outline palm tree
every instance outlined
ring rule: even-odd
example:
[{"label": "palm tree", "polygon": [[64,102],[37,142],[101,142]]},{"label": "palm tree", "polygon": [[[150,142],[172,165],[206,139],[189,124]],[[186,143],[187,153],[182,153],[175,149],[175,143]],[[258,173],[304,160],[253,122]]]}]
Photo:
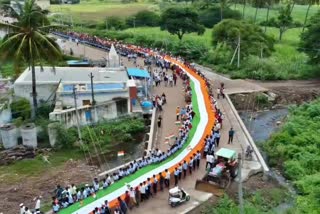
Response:
[{"label": "palm tree", "polygon": [[267,7],[266,22],[265,28],[264,30],[265,34],[267,30],[267,24],[269,20],[269,18],[270,8],[273,3],[273,0],[268,0],[266,1]]},{"label": "palm tree", "polygon": [[230,3],[229,0],[219,0],[220,8],[220,21],[224,20],[223,19],[224,14],[223,13],[225,9],[230,7]]},{"label": "palm tree", "polygon": [[308,18],[309,13],[310,9],[312,6],[312,5],[317,4],[319,4],[320,2],[320,0],[308,0],[308,6],[305,17],[303,27],[302,32],[304,32],[304,28],[305,29]]},{"label": "palm tree", "polygon": [[259,8],[261,5],[259,4],[261,4],[260,0],[255,0],[253,3],[255,7],[254,23],[255,25],[256,21]]},{"label": "palm tree", "polygon": [[246,4],[246,0],[243,0],[243,5],[242,18],[243,20],[245,17],[245,12]]},{"label": "palm tree", "polygon": [[20,5],[20,9],[16,13],[17,22],[10,24],[0,22],[0,27],[11,29],[5,37],[0,47],[0,52],[1,60],[13,60],[15,64],[23,62],[27,64],[31,68],[32,80],[32,90],[33,106],[32,117],[34,118],[38,105],[37,101],[36,82],[35,66],[38,65],[42,68],[44,62],[54,67],[54,65],[62,56],[59,46],[54,39],[46,35],[48,31],[56,26],[51,26],[46,16],[46,11],[43,11],[39,6],[35,4],[35,0],[26,0],[24,6]]}]

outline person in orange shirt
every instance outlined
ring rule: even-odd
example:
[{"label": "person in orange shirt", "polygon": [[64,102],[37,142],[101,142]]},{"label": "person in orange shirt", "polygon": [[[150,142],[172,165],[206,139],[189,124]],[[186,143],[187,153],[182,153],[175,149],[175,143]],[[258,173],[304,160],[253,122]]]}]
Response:
[{"label": "person in orange shirt", "polygon": [[176,120],[178,121],[179,120],[180,112],[180,108],[181,107],[177,106],[176,111]]}]

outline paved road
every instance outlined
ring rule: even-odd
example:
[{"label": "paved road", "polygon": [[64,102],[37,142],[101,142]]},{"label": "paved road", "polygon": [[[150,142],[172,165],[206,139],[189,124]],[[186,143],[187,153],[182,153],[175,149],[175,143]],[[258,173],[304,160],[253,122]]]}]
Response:
[{"label": "paved road", "polygon": [[[167,204],[168,192],[166,191],[160,193],[153,199],[141,204],[140,208],[134,209],[129,213],[143,213],[163,214],[166,213],[184,213],[211,197],[211,194],[200,192],[194,189],[196,179],[202,178],[204,174],[204,168],[205,161],[202,159],[201,168],[190,176],[189,176],[178,185],[182,186],[191,195],[191,201],[173,209]],[[164,138],[171,133],[177,133],[178,128],[174,125],[175,117],[175,107],[184,105],[181,81],[178,81],[177,87],[155,87],[152,93],[161,95],[163,92],[166,94],[168,102],[164,107],[162,128],[157,133],[157,146],[162,150],[168,148],[168,145],[164,144]],[[238,152],[242,152],[242,148],[246,148],[248,141],[235,115],[229,102],[225,99],[219,99],[219,107],[225,115],[225,119],[222,127],[220,147],[225,147],[233,149]],[[214,73],[203,67],[199,67],[212,81],[216,89],[220,84],[220,82],[225,82],[226,93],[230,93],[258,91],[264,91],[265,89],[253,83],[242,80],[232,80]],[[105,52],[90,47],[78,46],[74,43],[67,41],[65,44],[65,51],[68,52],[72,48],[75,55],[83,55],[88,58],[96,60],[100,60],[107,55]],[[260,165],[255,156],[253,161],[250,162],[246,161],[243,167],[243,174],[246,175],[250,172],[251,168],[260,168]],[[228,131],[232,126],[236,132],[233,145],[227,144],[228,136]],[[133,66],[133,64],[122,58],[122,62],[127,66]],[[142,65],[140,60],[138,60],[138,64]]]}]

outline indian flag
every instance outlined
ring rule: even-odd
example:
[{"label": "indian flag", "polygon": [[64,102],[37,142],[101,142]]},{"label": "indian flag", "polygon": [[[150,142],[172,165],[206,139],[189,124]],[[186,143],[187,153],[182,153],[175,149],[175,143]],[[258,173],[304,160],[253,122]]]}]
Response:
[{"label": "indian flag", "polygon": [[124,151],[118,151],[118,158],[120,156],[124,156]]},{"label": "indian flag", "polygon": [[176,125],[181,125],[181,122],[180,121],[176,121],[175,124]]}]

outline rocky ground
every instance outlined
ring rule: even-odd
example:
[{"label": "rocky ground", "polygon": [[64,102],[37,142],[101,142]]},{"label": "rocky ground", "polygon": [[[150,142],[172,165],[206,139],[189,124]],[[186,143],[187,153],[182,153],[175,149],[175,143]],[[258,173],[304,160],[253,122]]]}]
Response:
[{"label": "rocky ground", "polygon": [[[280,185],[275,181],[271,179],[265,180],[263,177],[262,173],[259,173],[259,174],[251,176],[247,181],[243,183],[243,192],[247,193],[251,193],[256,191],[259,190],[266,190],[280,187]],[[215,196],[214,196],[209,199],[209,200],[192,210],[192,211],[188,212],[188,214],[198,214],[205,213],[206,208],[208,207],[213,206],[217,203],[219,198]],[[236,202],[238,199],[238,183],[236,182],[232,182],[228,189],[227,188],[226,192],[230,198],[234,199]]]},{"label": "rocky ground", "polygon": [[10,184],[11,181],[5,180],[4,182],[3,178],[5,174],[0,175],[0,193],[1,197],[0,204],[0,213],[2,210],[6,214],[16,214],[18,209],[19,203],[23,203],[30,208],[34,209],[35,202],[32,200],[35,196],[40,195],[43,197],[43,201],[50,201],[53,192],[57,184],[64,186],[73,183],[77,184],[86,182],[91,180],[91,173],[89,173],[93,171],[93,168],[87,165],[82,161],[78,161],[68,160],[63,166],[59,167],[48,167],[48,170],[40,175],[35,174],[32,176],[25,177],[21,177],[16,181]]}]

